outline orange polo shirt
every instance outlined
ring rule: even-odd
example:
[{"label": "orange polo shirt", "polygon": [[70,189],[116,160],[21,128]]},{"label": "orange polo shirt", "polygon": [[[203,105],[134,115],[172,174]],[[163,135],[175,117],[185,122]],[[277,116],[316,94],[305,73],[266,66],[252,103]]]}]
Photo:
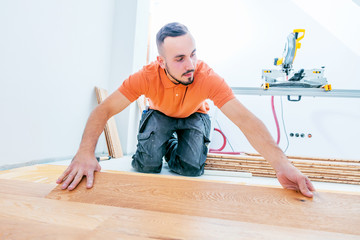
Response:
[{"label": "orange polo shirt", "polygon": [[175,84],[168,78],[164,70],[160,66],[157,61],[143,67],[143,69],[132,75],[122,83],[118,90],[130,101],[132,102],[142,95],[149,99],[150,107],[163,113],[168,116],[176,118],[184,118],[196,112],[207,113],[209,109],[209,104],[204,100],[208,99],[212,100],[219,109],[227,102],[235,97],[231,89],[224,80],[218,75],[205,63],[199,60],[195,69],[193,83],[186,86],[181,84]]}]

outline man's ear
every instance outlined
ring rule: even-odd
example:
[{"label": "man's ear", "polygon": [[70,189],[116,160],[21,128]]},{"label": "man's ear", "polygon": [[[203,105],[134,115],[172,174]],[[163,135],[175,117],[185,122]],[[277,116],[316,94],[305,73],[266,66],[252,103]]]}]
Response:
[{"label": "man's ear", "polygon": [[161,68],[165,69],[165,61],[163,57],[161,56],[157,56],[157,61],[158,61]]}]

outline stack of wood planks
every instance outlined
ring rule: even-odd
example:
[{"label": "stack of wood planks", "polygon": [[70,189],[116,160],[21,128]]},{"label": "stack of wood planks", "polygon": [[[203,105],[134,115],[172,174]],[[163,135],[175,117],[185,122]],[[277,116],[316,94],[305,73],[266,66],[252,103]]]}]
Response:
[{"label": "stack of wood planks", "polygon": [[[105,136],[108,150],[109,154],[112,158],[119,158],[123,157],[123,153],[115,121],[114,117],[111,117],[105,126],[104,131]],[[99,104],[105,100],[108,96],[108,92],[104,89],[98,88],[100,87],[95,87],[95,88],[97,99],[98,104]]]},{"label": "stack of wood planks", "polygon": [[[360,184],[360,160],[329,159],[321,158],[312,158],[287,156],[291,163],[306,175],[313,181],[355,184]],[[236,171],[249,172],[254,176],[269,177],[276,177],[275,171],[267,161],[258,154],[249,154],[237,156],[233,155],[220,155],[208,154],[206,162],[205,169],[210,170]]]}]

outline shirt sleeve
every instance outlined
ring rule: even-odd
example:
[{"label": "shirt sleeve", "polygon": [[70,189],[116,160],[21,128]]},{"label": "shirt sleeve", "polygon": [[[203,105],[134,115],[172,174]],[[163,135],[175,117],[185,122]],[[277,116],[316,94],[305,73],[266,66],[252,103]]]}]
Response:
[{"label": "shirt sleeve", "polygon": [[235,96],[232,90],[223,78],[222,78],[212,70],[210,70],[209,73],[210,84],[209,95],[209,99],[211,99],[218,108],[220,108],[226,103],[234,98],[235,98]]},{"label": "shirt sleeve", "polygon": [[143,69],[129,76],[121,85],[118,89],[130,102],[132,102],[139,98],[141,95],[146,94],[148,87],[148,83],[145,72],[145,68],[143,68]]}]

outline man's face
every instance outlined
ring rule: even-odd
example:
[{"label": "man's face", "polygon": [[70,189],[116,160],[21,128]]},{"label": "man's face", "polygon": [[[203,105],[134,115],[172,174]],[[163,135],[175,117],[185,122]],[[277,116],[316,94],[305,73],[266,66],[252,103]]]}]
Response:
[{"label": "man's face", "polygon": [[166,37],[160,51],[160,56],[158,56],[158,60],[162,68],[165,69],[170,80],[177,84],[180,83],[184,85],[187,85],[192,83],[194,79],[194,71],[196,66],[197,60],[196,53],[195,42],[192,36],[189,33],[184,35],[176,37]]}]

